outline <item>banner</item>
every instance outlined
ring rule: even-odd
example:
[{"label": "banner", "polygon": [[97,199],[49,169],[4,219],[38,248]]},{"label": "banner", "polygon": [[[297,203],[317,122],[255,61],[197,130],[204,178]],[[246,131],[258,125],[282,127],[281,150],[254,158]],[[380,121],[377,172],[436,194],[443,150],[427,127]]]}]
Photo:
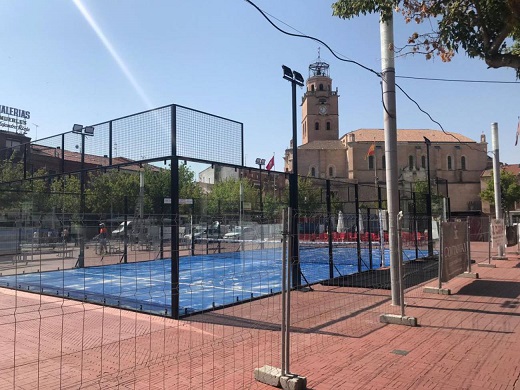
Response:
[{"label": "banner", "polygon": [[442,245],[441,250],[442,271],[441,278],[441,282],[446,282],[467,270],[468,262],[468,247],[469,243],[467,235],[467,222],[463,221],[464,222],[441,222]]},{"label": "banner", "polygon": [[491,221],[491,227],[492,241],[494,246],[504,246],[506,243],[505,227],[504,220],[502,219],[495,219]]}]

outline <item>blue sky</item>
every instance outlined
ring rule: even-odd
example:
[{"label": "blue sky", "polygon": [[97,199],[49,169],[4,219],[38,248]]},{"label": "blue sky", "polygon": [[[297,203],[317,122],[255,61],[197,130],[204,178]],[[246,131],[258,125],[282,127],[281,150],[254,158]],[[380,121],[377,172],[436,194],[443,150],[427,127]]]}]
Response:
[{"label": "blue sky", "polygon": [[[282,156],[291,139],[291,85],[282,78],[281,64],[286,65],[307,76],[309,64],[317,58],[318,43],[305,39],[286,36],[274,29],[253,7],[243,0],[166,1],[62,0],[3,0],[0,34],[2,41],[0,104],[31,111],[30,127],[41,138],[70,130],[74,123],[92,124],[160,106],[175,103],[236,120],[244,123],[246,164],[253,167],[256,156],[268,159],[275,153],[277,170],[283,170]],[[485,133],[491,150],[490,124],[499,123],[501,160],[508,163],[520,163],[514,143],[520,108],[520,84],[483,84],[453,83],[396,79],[402,88],[448,131],[456,132],[477,140]],[[374,15],[345,21],[332,16],[331,1],[287,0],[282,1],[256,0],[256,5],[281,21],[273,20],[282,28],[295,33],[287,24],[306,34],[318,37],[344,56],[380,72],[380,44],[378,18]],[[334,87],[338,87],[340,96],[340,135],[359,128],[383,128],[383,115],[379,78],[352,64],[341,62],[322,46],[321,58],[329,63]],[[516,81],[514,71],[510,69],[489,70],[483,61],[467,58],[462,52],[448,65],[438,60],[428,61],[419,56],[396,59],[396,75],[439,78],[509,81]],[[439,128],[402,94],[397,94],[397,123],[399,128]],[[395,20],[395,44],[403,43],[416,26],[405,24],[397,14]],[[86,13],[99,28],[98,34],[87,20]],[[299,102],[304,90],[298,89],[297,98]],[[298,106],[298,123],[302,117]]]}]

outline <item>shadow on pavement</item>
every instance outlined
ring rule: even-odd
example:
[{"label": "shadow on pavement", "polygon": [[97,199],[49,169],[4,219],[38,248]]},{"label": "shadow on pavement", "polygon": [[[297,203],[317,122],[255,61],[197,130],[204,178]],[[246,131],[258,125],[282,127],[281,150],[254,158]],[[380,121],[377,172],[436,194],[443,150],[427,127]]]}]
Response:
[{"label": "shadow on pavement", "polygon": [[520,297],[520,282],[488,280],[476,280],[471,283],[461,288],[456,294],[459,295],[483,296],[490,297],[514,299]]}]

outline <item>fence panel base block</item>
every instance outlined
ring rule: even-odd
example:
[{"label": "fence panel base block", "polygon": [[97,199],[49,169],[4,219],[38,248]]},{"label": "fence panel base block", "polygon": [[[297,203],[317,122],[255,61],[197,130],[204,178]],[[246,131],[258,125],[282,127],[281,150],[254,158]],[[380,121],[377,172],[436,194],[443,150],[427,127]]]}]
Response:
[{"label": "fence panel base block", "polygon": [[300,376],[292,374],[294,375],[281,376],[280,381],[280,382],[282,389],[287,390],[306,390],[307,388],[307,381],[306,377],[305,377]]},{"label": "fence panel base block", "polygon": [[470,272],[465,272],[457,276],[459,277],[475,279],[479,279],[479,275],[478,273]]},{"label": "fence panel base block", "polygon": [[429,293],[443,295],[451,295],[451,290],[446,288],[428,287],[424,287],[423,292],[425,293]]},{"label": "fence panel base block", "polygon": [[390,314],[383,314],[381,315],[380,316],[380,322],[383,323],[402,325],[415,327],[418,326],[418,322],[416,317],[405,316]]},{"label": "fence panel base block", "polygon": [[282,375],[281,369],[273,366],[266,365],[258,369],[257,367],[254,371],[254,376],[255,380],[268,385],[276,387],[280,387],[280,379]]},{"label": "fence panel base block", "polygon": [[477,266],[480,267],[492,268],[496,268],[496,265],[495,264],[485,263],[478,263]]}]

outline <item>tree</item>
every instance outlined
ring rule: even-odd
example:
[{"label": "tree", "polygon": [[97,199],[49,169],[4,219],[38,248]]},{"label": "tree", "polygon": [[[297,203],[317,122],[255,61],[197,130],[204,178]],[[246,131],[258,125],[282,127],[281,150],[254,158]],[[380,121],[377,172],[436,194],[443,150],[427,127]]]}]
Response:
[{"label": "tree", "polygon": [[[145,172],[145,204],[150,206],[149,212],[156,214],[162,213],[161,212],[165,197],[171,197],[171,173],[170,169],[164,169],[154,170],[146,167]],[[195,173],[189,166],[181,164],[179,167],[179,187],[178,191],[180,199],[197,199],[202,197],[202,190],[195,180]],[[187,206],[180,205],[180,212],[185,214]]]},{"label": "tree", "polygon": [[323,206],[321,196],[322,191],[320,187],[316,185],[312,179],[299,177],[298,180],[298,210],[301,216],[311,214],[315,214],[319,213],[323,211]]},{"label": "tree", "polygon": [[223,181],[217,182],[213,185],[211,192],[208,196],[207,214],[217,215],[220,210],[221,214],[238,214],[240,207],[240,193],[242,190],[242,198],[244,202],[255,203],[258,196],[258,191],[253,186],[251,182],[247,180],[233,179],[230,178]]},{"label": "tree", "polygon": [[117,213],[122,214],[125,212],[124,203],[125,196],[128,196],[128,204],[129,212],[133,213],[137,204],[137,198],[139,194],[139,174],[135,172],[114,169],[104,173],[98,171],[89,173],[88,177],[86,195],[86,204],[88,209],[95,214],[104,214]]},{"label": "tree", "polygon": [[23,168],[23,164],[17,161],[17,154],[13,153],[7,160],[0,159],[0,181],[1,185],[0,190],[0,208],[7,210],[19,206],[25,199],[23,191],[25,187],[26,183],[22,182],[24,173]]},{"label": "tree", "polygon": [[[414,187],[416,206],[416,210],[417,214],[422,214],[426,215],[427,211],[427,207],[428,181],[417,181],[414,183]],[[442,215],[443,207],[443,197],[439,195],[432,192],[431,194],[432,198],[432,215],[437,216]],[[410,211],[413,208],[413,204],[409,203]]]},{"label": "tree", "polygon": [[79,220],[80,200],[80,180],[78,176],[72,175],[68,177],[63,175],[53,180],[50,186],[50,193],[51,191],[49,202],[56,207],[58,213],[72,214],[75,221]]},{"label": "tree", "polygon": [[[501,201],[501,208],[507,212],[514,208],[516,202],[520,200],[520,187],[518,184],[517,177],[513,174],[505,170],[501,170],[500,177]],[[495,205],[494,180],[489,180],[485,189],[480,194],[481,199],[488,202],[492,205]]]},{"label": "tree", "polygon": [[394,9],[401,13],[407,23],[414,22],[418,24],[428,21],[430,28],[424,33],[414,32],[408,39],[407,43],[400,48],[393,48],[397,52],[401,52],[423,54],[427,60],[436,55],[440,57],[443,62],[449,62],[455,53],[462,49],[471,58],[480,58],[491,68],[509,67],[515,69],[517,78],[520,78],[520,0],[461,0],[457,1],[449,0],[338,0],[332,6],[334,15],[345,19],[349,19],[362,14],[377,13],[382,15],[383,20],[388,20]]},{"label": "tree", "polygon": [[278,220],[281,215],[281,211],[284,205],[271,193],[263,193],[263,207],[264,221],[267,223],[272,223],[272,221]]}]

